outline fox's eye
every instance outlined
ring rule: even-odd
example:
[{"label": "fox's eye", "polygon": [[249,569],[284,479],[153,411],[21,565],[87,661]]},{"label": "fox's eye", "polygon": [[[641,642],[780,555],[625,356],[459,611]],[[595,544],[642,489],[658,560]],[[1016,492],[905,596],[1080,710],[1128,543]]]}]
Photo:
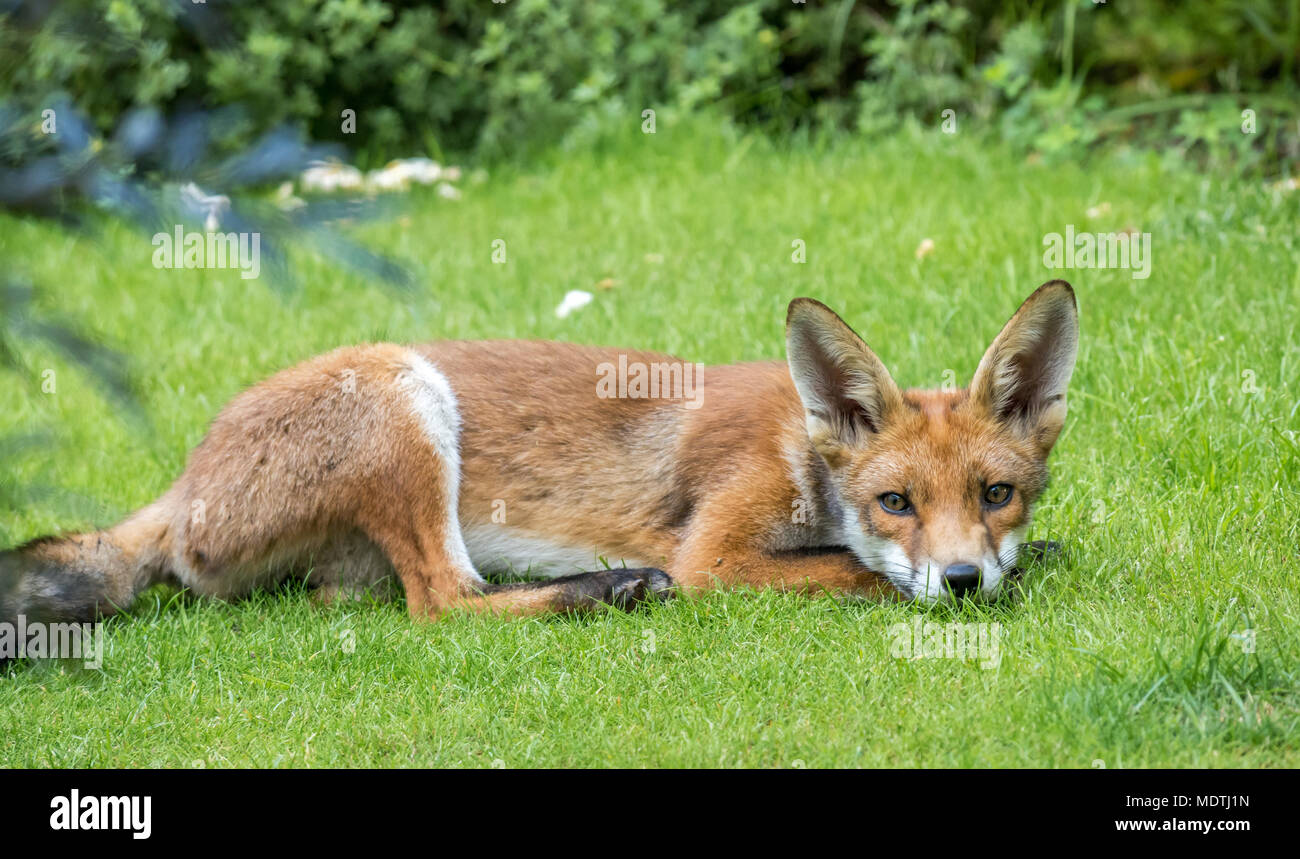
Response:
[{"label": "fox's eye", "polygon": [[1012,487],[1007,484],[997,484],[989,487],[985,492],[984,497],[985,502],[991,507],[1000,507],[1006,504],[1010,499],[1012,495]]},{"label": "fox's eye", "polygon": [[906,513],[911,509],[911,505],[906,497],[898,493],[890,493],[882,494],[879,499],[882,508],[891,513],[898,514]]}]

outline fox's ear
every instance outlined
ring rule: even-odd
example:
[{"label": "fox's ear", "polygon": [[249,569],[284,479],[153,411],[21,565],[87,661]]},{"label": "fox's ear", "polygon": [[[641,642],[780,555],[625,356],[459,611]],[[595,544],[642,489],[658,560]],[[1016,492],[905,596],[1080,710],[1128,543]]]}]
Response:
[{"label": "fox's ear", "polygon": [[849,448],[865,442],[871,435],[880,431],[902,406],[901,394],[883,364],[854,331],[826,306],[812,299],[798,297],[789,306],[787,320],[787,355],[790,372],[805,410],[807,432],[814,446],[831,466],[842,464]]},{"label": "fox's ear", "polygon": [[1034,441],[1044,456],[1051,450],[1062,428],[1066,415],[1066,391],[1076,359],[1078,336],[1077,306],[1073,290],[1066,281],[1056,280],[1043,284],[1023,303],[985,353],[971,383],[971,399],[998,420],[1007,424],[1024,437]]}]

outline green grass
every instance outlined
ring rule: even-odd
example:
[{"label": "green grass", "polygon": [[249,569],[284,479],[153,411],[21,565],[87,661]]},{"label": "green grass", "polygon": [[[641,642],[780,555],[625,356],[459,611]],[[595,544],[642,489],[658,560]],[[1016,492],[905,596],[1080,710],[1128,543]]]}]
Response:
[{"label": "green grass", "polygon": [[[963,384],[998,328],[1034,286],[1061,275],[1079,291],[1083,336],[1068,425],[1053,456],[1053,484],[1039,508],[1033,536],[1065,540],[1070,557],[1035,570],[1017,602],[929,611],[930,619],[1001,624],[1001,664],[992,671],[958,659],[893,659],[889,629],[925,611],[915,606],[844,604],[768,592],[726,592],[631,613],[515,622],[468,616],[413,626],[399,603],[320,608],[293,588],[234,605],[193,601],[155,590],[111,626],[102,672],[21,663],[0,674],[0,764],[11,766],[1095,766],[1300,766],[1300,587],[1297,304],[1300,299],[1299,197],[1194,172],[1166,173],[1157,159],[1116,153],[1085,167],[1026,163],[989,144],[939,136],[784,148],[700,126],[661,126],[657,135],[623,139],[471,186],[456,204],[417,194],[409,220],[358,228],[367,242],[417,261],[418,295],[400,298],[307,257],[297,260],[303,288],[286,297],[228,271],[155,271],[148,238],[111,225],[98,242],[42,224],[0,218],[0,250],[8,270],[52,286],[43,301],[131,354],[152,431],[127,421],[90,379],[39,342],[27,345],[28,376],[8,375],[0,389],[0,435],[44,426],[58,433],[54,446],[5,463],[0,480],[75,488],[98,506],[76,514],[46,495],[0,515],[0,544],[110,521],[164,491],[220,406],[238,390],[281,367],[337,345],[375,339],[538,337],[662,349],[710,364],[782,356],[784,307],[792,296],[813,295],[837,308],[907,385],[939,386],[950,369]],[[1091,232],[1134,226],[1153,234],[1153,273],[1044,269],[1042,237],[1071,223]],[[553,314],[565,290],[618,281],[566,321]],[[508,264],[491,263],[492,240],[506,240]],[[41,393],[42,369],[56,370],[57,393]],[[807,242],[807,264],[791,262],[793,239]],[[919,261],[914,250],[929,237],[936,250]],[[1253,654],[1235,636],[1254,629]]]}]

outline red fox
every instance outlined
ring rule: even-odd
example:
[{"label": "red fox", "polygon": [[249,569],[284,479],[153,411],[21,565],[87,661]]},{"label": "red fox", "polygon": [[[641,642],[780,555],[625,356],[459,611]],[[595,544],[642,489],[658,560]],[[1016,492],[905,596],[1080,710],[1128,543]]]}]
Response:
[{"label": "red fox", "polygon": [[[107,531],[43,538],[0,555],[0,620],[82,621],[126,607],[144,586],[168,580],[203,595],[231,599],[293,576],[304,576],[327,596],[354,592],[396,575],[413,618],[432,618],[454,608],[520,614],[569,611],[726,586],[770,586],[808,592],[935,601],[997,596],[1015,566],[1034,504],[1047,482],[1046,460],[1062,428],[1078,337],[1076,301],[1068,283],[1052,280],[1031,294],[987,349],[967,390],[900,390],[878,357],[840,317],[815,299],[794,299],[787,314],[787,360],[714,367],[699,372],[692,398],[606,378],[612,367],[657,370],[670,390],[683,365],[669,356],[549,342],[500,341],[351,346],[308,360],[242,392],[219,414],[177,481],[159,499]],[[521,570],[540,580],[492,585],[481,574]],[[614,566],[590,573],[598,558]]]}]

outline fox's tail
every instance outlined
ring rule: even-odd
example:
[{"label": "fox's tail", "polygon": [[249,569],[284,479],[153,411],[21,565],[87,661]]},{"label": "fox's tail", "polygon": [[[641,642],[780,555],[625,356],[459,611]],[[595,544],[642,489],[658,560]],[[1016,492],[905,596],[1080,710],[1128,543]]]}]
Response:
[{"label": "fox's tail", "polygon": [[0,622],[16,623],[20,614],[32,623],[92,622],[98,615],[109,615],[127,607],[141,589],[168,576],[168,524],[158,503],[144,508],[114,528],[103,531],[40,538],[11,550],[0,552]]}]

